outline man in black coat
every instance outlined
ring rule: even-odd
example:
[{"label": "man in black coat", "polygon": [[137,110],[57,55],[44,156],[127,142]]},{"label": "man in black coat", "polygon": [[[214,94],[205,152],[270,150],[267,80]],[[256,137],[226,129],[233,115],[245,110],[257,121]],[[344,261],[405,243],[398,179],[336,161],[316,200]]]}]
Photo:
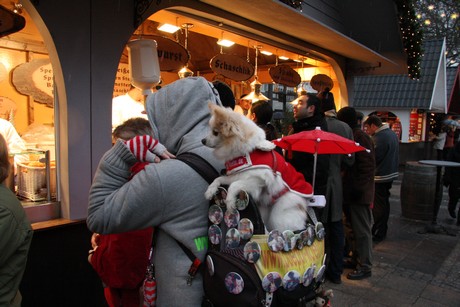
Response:
[{"label": "man in black coat", "polygon": [[364,123],[364,126],[373,139],[375,147],[375,153],[376,167],[374,179],[375,187],[374,203],[372,213],[373,213],[374,223],[372,230],[373,240],[376,243],[383,241],[386,237],[388,228],[388,222],[390,211],[390,204],[389,200],[391,187],[394,180],[398,178],[399,156],[399,140],[397,136],[389,127],[388,123],[382,123],[381,119],[375,115],[371,115]]},{"label": "man in black coat", "polygon": [[[295,122],[292,124],[293,128],[289,134],[297,133],[303,131],[315,130],[319,126],[323,131],[327,131],[327,124],[320,107],[321,103],[320,99],[314,94],[309,93],[300,96],[292,102]],[[296,168],[294,169],[303,174],[307,182],[312,183],[313,181],[313,175],[314,157],[312,153],[298,152],[294,151],[291,158],[286,159]],[[329,155],[318,154],[317,159],[317,163],[315,184],[313,188],[316,195],[326,195],[329,164]]]}]

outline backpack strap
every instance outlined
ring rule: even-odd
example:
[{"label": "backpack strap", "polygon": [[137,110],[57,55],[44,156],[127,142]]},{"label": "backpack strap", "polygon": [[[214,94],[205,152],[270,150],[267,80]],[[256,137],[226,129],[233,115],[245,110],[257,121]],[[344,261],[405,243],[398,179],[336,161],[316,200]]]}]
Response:
[{"label": "backpack strap", "polygon": [[[209,184],[213,182],[215,178],[216,178],[220,175],[211,164],[199,155],[190,152],[186,152],[176,156],[176,159],[180,160],[185,163],[193,169],[205,179]],[[199,267],[201,266],[201,262],[183,243],[176,240],[177,243],[192,262],[192,264],[189,269],[188,272],[187,284],[190,286],[194,277],[198,271]]]},{"label": "backpack strap", "polygon": [[175,157],[185,163],[195,170],[199,174],[210,184],[220,175],[213,166],[206,160],[200,156],[194,153],[186,152],[187,153],[182,153]]}]

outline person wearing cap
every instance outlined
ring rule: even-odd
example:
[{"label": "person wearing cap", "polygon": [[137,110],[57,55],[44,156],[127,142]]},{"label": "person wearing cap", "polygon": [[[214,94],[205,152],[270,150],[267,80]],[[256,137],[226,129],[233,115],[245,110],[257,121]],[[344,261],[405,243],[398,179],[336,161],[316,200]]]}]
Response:
[{"label": "person wearing cap", "polygon": [[[326,276],[332,283],[341,284],[341,275],[343,272],[343,253],[345,240],[342,219],[343,212],[342,205],[343,196],[342,187],[342,177],[341,173],[344,168],[353,165],[354,161],[354,154],[350,155],[341,155],[335,154],[330,156],[329,165],[329,173],[327,182],[326,203],[323,213],[322,221],[325,221],[326,235],[325,239],[327,259],[326,272]],[[353,133],[350,127],[345,123],[337,119],[336,107],[333,94],[329,91],[328,87],[317,96],[321,98],[321,110],[325,115],[328,131],[348,139],[353,140]]]},{"label": "person wearing cap", "polygon": [[[348,279],[357,280],[363,279],[371,276],[372,264],[373,257],[372,250],[372,211],[371,206],[374,196],[374,178],[375,166],[374,145],[371,137],[362,130],[357,118],[357,113],[353,107],[344,107],[338,111],[337,118],[350,126],[353,131],[354,141],[371,151],[363,151],[355,153],[355,163],[350,167],[345,168],[343,179],[343,206],[346,234],[346,248],[347,254],[343,266],[354,270],[346,275]],[[352,257],[348,257],[350,253]]]},{"label": "person wearing cap", "polygon": [[[201,306],[204,294],[202,273],[195,265],[205,262],[208,238],[208,217],[209,201],[205,199],[204,194],[209,185],[205,179],[187,164],[178,159],[163,160],[159,163],[150,163],[130,179],[130,168],[137,162],[142,161],[120,139],[102,158],[96,171],[89,195],[88,216],[86,221],[89,229],[93,232],[104,234],[123,232],[151,227],[155,227],[155,246],[153,259],[157,284],[157,306],[179,307],[184,306]],[[176,156],[188,152],[201,156],[218,171],[224,168],[224,163],[215,157],[212,149],[203,145],[201,141],[209,133],[209,121],[211,117],[208,103],[223,106],[218,92],[211,82],[202,77],[188,77],[176,81],[149,95],[146,100],[146,107],[151,125],[158,142],[164,145],[168,151]],[[194,255],[195,260],[189,258],[178,242]],[[192,280],[189,271],[197,273]]]},{"label": "person wearing cap", "polygon": [[373,240],[376,244],[386,239],[388,228],[388,223],[390,211],[390,205],[389,198],[391,194],[390,190],[392,186],[393,180],[398,178],[399,174],[398,170],[399,164],[399,141],[397,135],[392,131],[387,123],[382,123],[381,119],[375,115],[370,115],[363,124],[367,132],[371,135],[375,146],[375,154],[376,166],[374,178],[375,187],[374,202],[372,211],[374,222],[372,229]]},{"label": "person wearing cap", "polygon": [[[328,131],[327,124],[324,115],[321,111],[321,101],[314,93],[307,93],[306,95],[302,95],[293,101],[292,101],[294,117],[295,120],[292,125],[292,128],[289,134],[297,133],[303,131],[315,130],[317,126],[324,131]],[[312,183],[313,179],[314,156],[310,153],[294,151],[292,153],[292,158],[288,157],[287,161],[291,163],[298,172],[302,173],[307,182]],[[325,154],[321,154],[317,156],[317,164],[314,191],[315,195],[326,195],[328,174],[329,170],[329,155]],[[317,209],[318,216],[319,218],[321,209]]]},{"label": "person wearing cap", "polygon": [[252,105],[252,101],[249,99],[244,99],[245,96],[247,96],[247,94],[244,94],[240,96],[240,98],[235,106],[234,111],[243,115],[249,117],[250,110]]}]

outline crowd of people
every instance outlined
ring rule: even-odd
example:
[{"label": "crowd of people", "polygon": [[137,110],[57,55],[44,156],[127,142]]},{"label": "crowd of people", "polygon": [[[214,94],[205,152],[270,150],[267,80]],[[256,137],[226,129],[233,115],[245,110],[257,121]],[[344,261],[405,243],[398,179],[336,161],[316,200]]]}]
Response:
[{"label": "crowd of people", "polygon": [[[153,93],[146,98],[146,109],[154,138],[153,147],[139,140],[143,152],[136,151],[125,142],[118,139],[101,160],[90,191],[87,223],[90,230],[98,234],[128,232],[141,229],[155,229],[155,243],[153,261],[156,266],[158,305],[180,306],[184,300],[198,306],[203,295],[200,275],[194,278],[192,285],[186,283],[190,260],[182,251],[177,242],[182,244],[202,260],[207,250],[197,243],[207,237],[207,203],[203,196],[207,183],[196,173],[181,162],[170,158],[183,152],[194,152],[205,158],[218,170],[223,169],[223,161],[216,160],[211,151],[200,142],[207,133],[209,117],[208,102],[229,107],[253,120],[265,131],[268,140],[278,139],[278,134],[272,123],[273,110],[270,101],[247,102],[242,99],[236,103],[229,88],[222,84],[209,82],[199,76],[179,80]],[[346,278],[358,280],[371,276],[373,242],[378,243],[385,239],[388,227],[389,207],[389,191],[393,181],[398,175],[398,136],[375,115],[362,122],[362,114],[350,107],[341,108],[337,113],[333,95],[328,88],[318,94],[304,93],[292,102],[294,118],[291,133],[316,129],[332,132],[361,144],[369,150],[350,155],[340,154],[322,154],[317,156],[316,172],[313,171],[314,158],[311,153],[295,152],[287,159],[310,183],[314,182],[315,194],[324,195],[327,201],[324,209],[315,209],[317,217],[326,227],[327,278],[335,283],[341,283],[344,266],[353,268]],[[158,163],[147,163],[133,176],[133,166],[140,162],[159,162],[158,156],[169,158]],[[151,151],[154,158],[148,159],[146,153]],[[163,146],[161,152],[154,150],[155,146]],[[176,192],[179,186],[181,193]]]},{"label": "crowd of people", "polygon": [[[201,77],[190,77],[179,80],[147,96],[136,95],[137,90],[133,88],[120,99],[114,99],[113,134],[113,147],[104,154],[97,169],[90,192],[87,225],[94,232],[88,259],[105,284],[105,296],[109,306],[139,306],[142,302],[142,288],[148,261],[156,266],[155,276],[157,283],[157,306],[182,306],[185,300],[192,306],[200,306],[203,295],[202,278],[199,273],[190,280],[191,257],[184,252],[184,247],[202,262],[206,252],[206,244],[201,243],[208,240],[208,202],[203,195],[209,184],[198,174],[174,156],[186,152],[193,152],[203,157],[217,170],[224,169],[224,161],[217,160],[210,149],[200,142],[208,133],[210,116],[208,103],[231,108],[249,118],[265,131],[267,140],[276,140],[280,132],[272,125],[273,109],[271,101],[254,101],[243,99],[235,100],[231,88],[222,82],[209,82]],[[325,227],[326,278],[334,283],[340,283],[345,267],[353,270],[345,276],[353,281],[372,277],[373,246],[386,239],[390,209],[390,190],[399,173],[399,136],[375,114],[366,118],[352,107],[337,108],[329,87],[318,93],[303,93],[292,102],[294,120],[290,134],[317,129],[333,133],[356,142],[368,150],[351,154],[319,154],[316,162],[313,154],[295,151],[285,159],[313,185],[315,194],[326,196],[325,208],[315,208],[316,217]],[[31,226],[20,203],[12,192],[3,186],[1,195],[2,229],[13,232],[0,240],[1,251],[0,266],[14,268],[14,274],[0,274],[0,303],[20,304],[21,298],[18,288],[23,273],[33,233]],[[444,125],[432,139],[437,159],[460,162],[460,143],[455,137],[456,128]],[[460,223],[460,207],[456,213],[460,192],[460,168],[446,168],[443,181],[449,192],[448,213]],[[11,170],[8,158],[8,147],[14,151],[18,133],[2,132],[0,136],[0,175],[4,180]],[[123,112],[127,98],[130,113]],[[9,125],[2,122],[3,131]]]}]

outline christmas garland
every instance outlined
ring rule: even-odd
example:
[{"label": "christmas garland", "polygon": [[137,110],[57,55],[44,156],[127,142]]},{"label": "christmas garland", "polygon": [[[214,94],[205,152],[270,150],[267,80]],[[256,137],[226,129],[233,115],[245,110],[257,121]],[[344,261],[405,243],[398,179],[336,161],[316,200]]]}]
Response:
[{"label": "christmas garland", "polygon": [[394,0],[398,10],[399,22],[404,46],[407,56],[408,74],[411,79],[419,79],[421,76],[420,65],[422,54],[422,32],[416,17],[413,0]]}]

